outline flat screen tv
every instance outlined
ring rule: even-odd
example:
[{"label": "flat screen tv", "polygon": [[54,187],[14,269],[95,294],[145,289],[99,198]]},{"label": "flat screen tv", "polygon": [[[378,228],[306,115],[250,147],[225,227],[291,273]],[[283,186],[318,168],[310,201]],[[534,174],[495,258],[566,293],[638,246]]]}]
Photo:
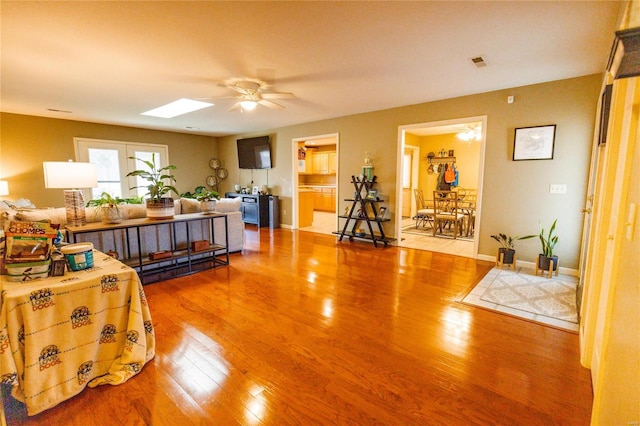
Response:
[{"label": "flat screen tv", "polygon": [[239,163],[239,168],[244,169],[268,169],[272,167],[271,163],[270,140],[269,136],[261,136],[263,137],[246,138],[237,140],[238,157]]}]

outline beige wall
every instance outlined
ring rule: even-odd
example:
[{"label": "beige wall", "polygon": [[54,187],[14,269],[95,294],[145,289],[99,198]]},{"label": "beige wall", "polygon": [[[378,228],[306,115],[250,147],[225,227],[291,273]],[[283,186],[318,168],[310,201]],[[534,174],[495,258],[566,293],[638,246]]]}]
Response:
[{"label": "beige wall", "polygon": [[177,167],[174,174],[176,178],[176,188],[181,192],[193,190],[196,186],[205,184],[205,180],[211,171],[208,166],[208,160],[216,154],[216,139],[212,137],[100,124],[2,113],[0,133],[0,178],[9,180],[10,194],[6,199],[14,200],[22,197],[30,199],[36,206],[63,206],[63,194],[61,189],[45,189],[42,162],[47,161],[66,161],[75,158],[73,137],[79,137],[141,143],[155,143],[169,145],[169,161]]},{"label": "beige wall", "polygon": [[[399,126],[468,117],[487,116],[486,149],[482,221],[480,225],[479,253],[493,256],[497,247],[489,235],[501,232],[515,235],[537,233],[539,220],[547,227],[557,217],[559,241],[557,252],[564,267],[577,268],[586,184],[596,105],[600,87],[601,75],[588,76],[343,117],[260,132],[219,138],[217,142],[217,154],[230,175],[220,186],[221,192],[231,191],[234,183],[261,185],[266,184],[282,200],[281,223],[292,224],[292,173],[293,138],[339,133],[339,164],[338,199],[344,198],[353,191],[349,176],[360,173],[365,150],[371,152],[380,191],[394,218],[398,135]],[[92,138],[168,144],[171,162],[177,166],[178,190],[185,191],[203,183],[209,172],[208,159],[216,154],[216,138],[202,136],[16,115],[4,113],[2,117],[1,177],[9,180],[12,197],[28,196],[38,205],[61,205],[61,190],[44,190],[41,162],[48,160],[65,160],[73,157],[73,136]],[[551,161],[511,161],[515,127],[557,124],[555,158]],[[269,170],[238,170],[236,138],[270,134],[272,139],[273,168]],[[519,259],[533,261],[540,249],[536,239],[518,243]],[[568,194],[548,194],[550,183],[567,184]],[[514,104],[506,104],[507,95],[515,96]],[[393,236],[394,230],[389,226],[386,231]]]},{"label": "beige wall", "polygon": [[[255,184],[268,183],[281,198],[281,223],[290,225],[292,221],[292,139],[338,132],[340,138],[338,196],[340,200],[351,192],[350,175],[359,173],[365,151],[371,152],[381,194],[385,196],[391,211],[395,209],[396,165],[399,126],[468,117],[487,116],[485,167],[482,221],[480,228],[479,253],[493,256],[498,248],[489,235],[501,232],[516,235],[538,233],[540,220],[546,228],[557,218],[559,241],[557,252],[563,267],[577,268],[582,225],[582,216],[595,114],[602,75],[582,77],[379,111],[286,127],[258,133],[238,135],[242,137],[271,134],[275,168],[253,172]],[[554,161],[512,161],[513,138],[516,127],[557,124]],[[236,135],[219,138],[219,154],[230,170],[230,177],[226,183],[227,191],[237,179],[243,184],[251,178],[250,171],[237,171]],[[534,239],[518,242],[519,259],[533,261],[540,250],[539,243]],[[548,194],[551,183],[568,185],[568,194]],[[515,96],[514,104],[506,104],[507,95]]]}]

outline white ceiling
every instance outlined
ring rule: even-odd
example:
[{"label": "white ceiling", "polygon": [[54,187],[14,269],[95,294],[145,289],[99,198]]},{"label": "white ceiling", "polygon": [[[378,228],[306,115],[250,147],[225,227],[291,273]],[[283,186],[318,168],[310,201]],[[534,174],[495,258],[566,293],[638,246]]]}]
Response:
[{"label": "white ceiling", "polygon": [[[13,113],[186,132],[216,136],[257,131],[400,106],[603,72],[609,55],[621,1],[525,1],[307,2],[196,2],[1,1],[1,111]],[[216,99],[213,107],[170,119],[147,117],[139,113],[183,97],[192,98],[234,95],[232,91],[217,84],[231,78],[250,78],[273,76],[273,90],[294,93],[297,98],[276,100],[285,110],[273,110],[261,107],[250,113],[227,111],[236,102],[232,99]],[[488,66],[476,69],[469,59],[482,54]]]}]

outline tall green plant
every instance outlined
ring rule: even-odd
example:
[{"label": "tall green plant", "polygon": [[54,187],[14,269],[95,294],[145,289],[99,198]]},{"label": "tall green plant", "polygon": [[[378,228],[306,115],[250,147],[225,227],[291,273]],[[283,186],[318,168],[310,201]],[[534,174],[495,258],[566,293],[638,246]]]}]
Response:
[{"label": "tall green plant", "polygon": [[[158,201],[166,194],[172,191],[177,195],[179,195],[178,190],[171,184],[176,181],[173,175],[166,172],[177,169],[175,165],[169,165],[164,167],[158,168],[155,161],[155,155],[153,152],[150,161],[133,157],[128,158],[144,163],[148,168],[148,170],[135,170],[127,174],[126,176],[140,177],[148,181],[149,185],[143,185],[135,186],[129,189],[144,188],[148,190],[147,194],[151,200]],[[168,180],[169,184],[164,183]]]},{"label": "tall green plant", "polygon": [[541,230],[539,236],[542,246],[542,254],[546,257],[553,257],[553,251],[555,247],[558,242],[558,236],[553,234],[556,228],[557,220],[556,218],[551,226],[547,235],[545,237],[545,230],[541,226]]}]

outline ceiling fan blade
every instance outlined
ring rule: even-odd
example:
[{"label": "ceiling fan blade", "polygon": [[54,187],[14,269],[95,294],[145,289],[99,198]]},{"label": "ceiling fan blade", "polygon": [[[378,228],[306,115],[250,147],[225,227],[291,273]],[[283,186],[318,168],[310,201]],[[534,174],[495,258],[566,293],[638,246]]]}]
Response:
[{"label": "ceiling fan blade", "polygon": [[295,96],[293,93],[281,92],[269,92],[267,93],[261,93],[261,97],[264,99],[288,99],[295,98]]},{"label": "ceiling fan blade", "polygon": [[280,105],[276,103],[265,99],[262,99],[258,101],[259,104],[265,106],[269,108],[276,109],[284,109],[284,106]]}]

